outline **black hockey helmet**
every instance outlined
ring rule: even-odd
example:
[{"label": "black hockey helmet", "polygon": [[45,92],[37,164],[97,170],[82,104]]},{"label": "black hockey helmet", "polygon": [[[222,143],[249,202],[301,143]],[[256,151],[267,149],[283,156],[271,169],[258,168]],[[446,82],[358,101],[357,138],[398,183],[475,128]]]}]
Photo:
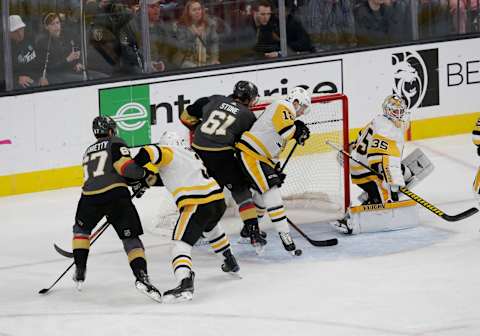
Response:
[{"label": "black hockey helmet", "polygon": [[234,87],[233,93],[233,97],[238,99],[244,102],[247,102],[256,101],[259,96],[257,86],[251,82],[242,80],[236,83]]},{"label": "black hockey helmet", "polygon": [[113,130],[113,134],[116,134],[116,127],[117,127],[115,122],[111,117],[105,116],[98,116],[94,118],[92,125],[92,129],[94,134],[97,138],[103,136],[108,136],[109,134],[109,130]]}]

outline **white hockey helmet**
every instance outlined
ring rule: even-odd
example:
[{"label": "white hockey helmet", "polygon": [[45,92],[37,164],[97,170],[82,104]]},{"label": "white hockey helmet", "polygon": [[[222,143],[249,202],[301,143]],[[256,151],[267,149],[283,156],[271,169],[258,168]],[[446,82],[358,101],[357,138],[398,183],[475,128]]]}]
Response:
[{"label": "white hockey helmet", "polygon": [[179,146],[186,147],[187,145],[185,139],[181,138],[176,132],[170,131],[165,131],[160,137],[158,144],[164,146]]},{"label": "white hockey helmet", "polygon": [[407,109],[407,106],[405,102],[402,97],[396,94],[393,94],[386,97],[382,105],[383,111],[384,116],[386,117],[394,123],[396,127],[406,129],[408,128],[410,120],[410,114]]},{"label": "white hockey helmet", "polygon": [[293,104],[294,104],[297,100],[298,104],[296,108],[297,115],[301,115],[309,112],[311,104],[311,96],[309,92],[303,88],[299,86],[298,86],[296,87],[295,87],[291,90],[290,91],[288,95],[287,100]]}]

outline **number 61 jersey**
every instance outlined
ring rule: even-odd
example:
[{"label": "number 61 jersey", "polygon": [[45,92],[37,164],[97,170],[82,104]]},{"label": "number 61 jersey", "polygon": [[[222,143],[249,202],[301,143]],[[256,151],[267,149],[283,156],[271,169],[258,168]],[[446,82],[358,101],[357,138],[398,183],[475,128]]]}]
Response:
[{"label": "number 61 jersey", "polygon": [[249,110],[246,106],[234,100],[233,98],[220,95],[214,95],[208,98],[208,103],[203,105],[202,124],[196,127],[192,147],[202,150],[209,151],[217,151],[230,149],[234,149],[235,142],[238,141],[242,133],[250,129],[256,119],[254,113]]},{"label": "number 61 jersey", "polygon": [[[382,115],[378,115],[368,124],[361,130],[357,139],[352,153],[352,157],[357,160],[379,172],[383,175],[386,182],[390,185],[404,186],[405,185],[401,168],[401,162],[404,145],[405,143],[404,130],[395,126],[389,119]],[[351,172],[352,182],[356,184],[362,184],[374,181],[378,182],[379,178],[367,169],[352,161],[351,166]]]}]

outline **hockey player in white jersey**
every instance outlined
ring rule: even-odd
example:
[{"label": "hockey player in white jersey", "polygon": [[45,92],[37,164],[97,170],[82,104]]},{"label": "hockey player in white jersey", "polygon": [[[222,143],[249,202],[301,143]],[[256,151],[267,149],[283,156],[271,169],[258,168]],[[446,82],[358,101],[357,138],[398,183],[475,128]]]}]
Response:
[{"label": "hockey player in white jersey", "polygon": [[291,139],[295,139],[299,145],[303,145],[310,135],[308,127],[301,120],[295,119],[309,110],[311,103],[311,96],[306,90],[300,87],[293,88],[286,99],[279,99],[270,104],[254,123],[250,131],[244,132],[236,146],[239,150],[241,162],[249,176],[253,186],[257,193],[253,196],[258,209],[266,209],[272,222],[275,226],[286,250],[297,255],[301,253],[296,247],[289,233],[290,231],[283,203],[279,189],[285,178],[285,174],[279,171],[279,156]]},{"label": "hockey player in white jersey", "polygon": [[[239,267],[232,253],[229,240],[222,228],[218,223],[226,208],[222,189],[214,179],[208,176],[206,169],[197,154],[192,150],[184,146],[182,141],[175,133],[166,132],[160,140],[159,144],[144,146],[134,158],[136,163],[143,166],[149,163],[153,164],[158,170],[162,182],[155,185],[164,185],[172,195],[179,210],[179,216],[172,235],[172,265],[174,274],[179,283],[178,287],[167,291],[163,295],[163,302],[178,302],[192,299],[194,290],[194,273],[192,269],[192,259],[191,255],[192,247],[203,234],[215,253],[223,256],[224,262],[221,267],[224,272],[235,273],[239,272]],[[142,188],[149,188],[145,184]]]},{"label": "hockey player in white jersey", "polygon": [[[383,113],[377,116],[361,130],[357,139],[350,147],[351,152],[350,169],[352,182],[364,191],[360,197],[361,205],[356,207],[351,207],[344,219],[332,223],[335,228],[345,233],[353,234],[363,232],[370,232],[392,230],[415,226],[418,221],[414,208],[415,202],[411,201],[399,201],[399,188],[406,185],[410,187],[431,173],[434,167],[419,148],[402,161],[405,139],[405,133],[409,126],[410,120],[410,114],[404,101],[400,96],[394,94],[386,97],[382,105]],[[380,175],[374,173],[362,165],[368,166]],[[359,161],[364,165],[354,161]]]}]

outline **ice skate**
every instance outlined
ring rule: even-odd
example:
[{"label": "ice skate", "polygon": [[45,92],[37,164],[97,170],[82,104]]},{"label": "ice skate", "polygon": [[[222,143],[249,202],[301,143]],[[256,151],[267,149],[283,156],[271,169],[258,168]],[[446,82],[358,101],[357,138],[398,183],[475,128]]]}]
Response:
[{"label": "ice skate", "polygon": [[182,279],[179,286],[167,291],[163,295],[163,303],[177,303],[192,300],[194,291],[194,280],[195,274],[191,270],[189,277]]},{"label": "ice skate", "polygon": [[140,271],[140,273],[135,282],[135,286],[138,290],[152,299],[158,302],[162,302],[161,293],[157,288],[150,283],[148,275],[143,271]]},{"label": "ice skate", "polygon": [[[251,243],[250,236],[250,231],[247,225],[246,226],[245,224],[240,232],[240,237],[238,241],[238,243],[243,244],[249,244]],[[260,231],[260,236],[264,239],[266,239],[267,235],[267,233],[261,230]]]},{"label": "ice skate", "polygon": [[235,258],[230,249],[229,249],[223,252],[224,259],[225,257],[224,262],[221,267],[222,271],[227,273],[238,278],[242,278],[239,274],[240,267],[239,266]]},{"label": "ice skate", "polygon": [[76,266],[75,269],[74,273],[72,277],[72,278],[75,283],[77,290],[81,291],[83,289],[83,285],[86,278],[86,268]]},{"label": "ice skate", "polygon": [[286,251],[290,252],[293,256],[298,256],[302,254],[302,250],[298,249],[296,249],[296,246],[293,240],[288,232],[279,232],[279,235],[283,245]]}]

